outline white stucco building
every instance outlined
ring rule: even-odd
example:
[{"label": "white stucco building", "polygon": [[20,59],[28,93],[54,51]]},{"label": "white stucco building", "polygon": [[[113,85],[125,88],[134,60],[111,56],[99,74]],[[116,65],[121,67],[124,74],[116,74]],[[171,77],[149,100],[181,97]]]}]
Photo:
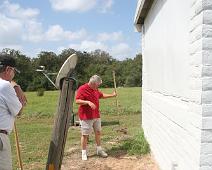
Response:
[{"label": "white stucco building", "polygon": [[157,162],[162,170],[212,170],[212,0],[139,0],[134,20],[136,28],[141,34],[142,43],[141,44],[143,59],[143,76],[142,99],[142,125],[153,154]]}]

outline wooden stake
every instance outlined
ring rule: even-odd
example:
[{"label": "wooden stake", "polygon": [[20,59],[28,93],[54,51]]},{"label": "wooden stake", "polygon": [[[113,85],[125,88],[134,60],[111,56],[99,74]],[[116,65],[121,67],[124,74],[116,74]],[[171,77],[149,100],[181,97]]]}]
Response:
[{"label": "wooden stake", "polygon": [[[114,86],[114,90],[117,94],[116,82],[115,75],[115,71],[113,71],[113,76]],[[116,103],[117,113],[119,114],[118,104],[118,100],[116,95]]]},{"label": "wooden stake", "polygon": [[46,170],[60,170],[61,168],[63,157],[66,140],[68,131],[71,114],[70,110],[72,110],[73,106],[73,104],[75,89],[73,89],[73,84],[74,86],[75,81],[71,79],[64,79],[62,88],[60,92],[60,95],[57,113],[54,124],[52,136],[50,143],[50,144],[47,163],[46,168]]},{"label": "wooden stake", "polygon": [[21,156],[19,142],[18,134],[16,124],[14,121],[14,132],[15,136],[16,148],[18,160],[19,166],[21,170],[23,170],[23,166]]}]

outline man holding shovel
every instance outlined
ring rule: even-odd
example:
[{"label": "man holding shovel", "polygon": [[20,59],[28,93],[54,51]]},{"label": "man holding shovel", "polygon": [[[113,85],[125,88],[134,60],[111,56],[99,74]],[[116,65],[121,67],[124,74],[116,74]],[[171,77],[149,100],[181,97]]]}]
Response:
[{"label": "man holding shovel", "polygon": [[12,170],[12,163],[11,148],[9,138],[9,136],[8,136],[11,132],[13,128],[15,119],[16,116],[21,113],[23,106],[25,106],[27,101],[25,96],[22,90],[19,85],[12,81],[14,77],[16,72],[20,72],[16,69],[16,62],[14,58],[8,54],[0,53],[0,170]]},{"label": "man holding shovel", "polygon": [[79,87],[77,91],[76,100],[76,104],[80,105],[79,106],[78,114],[81,121],[81,138],[82,156],[82,160],[87,160],[87,152],[86,150],[88,137],[92,130],[93,128],[94,130],[97,150],[97,155],[101,156],[102,157],[107,157],[107,153],[101,148],[101,122],[99,110],[99,99],[102,98],[107,98],[114,97],[117,95],[115,91],[111,94],[105,94],[98,90],[98,88],[101,84],[102,82],[101,78],[97,75],[95,75],[90,78],[89,82]]}]

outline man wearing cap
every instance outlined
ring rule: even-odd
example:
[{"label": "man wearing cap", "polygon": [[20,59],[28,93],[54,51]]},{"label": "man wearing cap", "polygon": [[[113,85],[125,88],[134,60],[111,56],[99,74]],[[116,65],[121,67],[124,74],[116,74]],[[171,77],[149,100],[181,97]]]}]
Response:
[{"label": "man wearing cap", "polygon": [[98,88],[101,84],[102,82],[101,78],[97,75],[95,75],[90,78],[89,82],[79,87],[77,91],[76,100],[76,104],[80,105],[79,106],[78,112],[81,123],[81,140],[82,156],[82,160],[87,160],[87,150],[86,152],[88,138],[93,128],[94,130],[96,143],[97,155],[101,156],[102,157],[106,157],[108,156],[106,152],[101,148],[101,122],[99,110],[99,99],[102,98],[107,98],[114,97],[117,95],[114,91],[112,94],[105,94],[98,90]]},{"label": "man wearing cap", "polygon": [[9,135],[12,131],[15,119],[16,116],[21,113],[23,106],[25,106],[27,101],[25,96],[22,90],[19,85],[18,85],[13,81],[12,81],[14,77],[16,72],[20,72],[16,69],[16,63],[15,59],[11,56],[7,54],[0,53],[0,170],[12,170],[12,163],[11,148],[8,134]]}]

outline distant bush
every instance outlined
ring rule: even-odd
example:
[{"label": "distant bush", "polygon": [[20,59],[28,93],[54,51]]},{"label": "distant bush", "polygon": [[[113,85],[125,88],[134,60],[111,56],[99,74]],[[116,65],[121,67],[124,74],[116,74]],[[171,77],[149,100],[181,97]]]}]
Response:
[{"label": "distant bush", "polygon": [[45,89],[43,88],[41,88],[37,90],[37,96],[44,96]]}]

